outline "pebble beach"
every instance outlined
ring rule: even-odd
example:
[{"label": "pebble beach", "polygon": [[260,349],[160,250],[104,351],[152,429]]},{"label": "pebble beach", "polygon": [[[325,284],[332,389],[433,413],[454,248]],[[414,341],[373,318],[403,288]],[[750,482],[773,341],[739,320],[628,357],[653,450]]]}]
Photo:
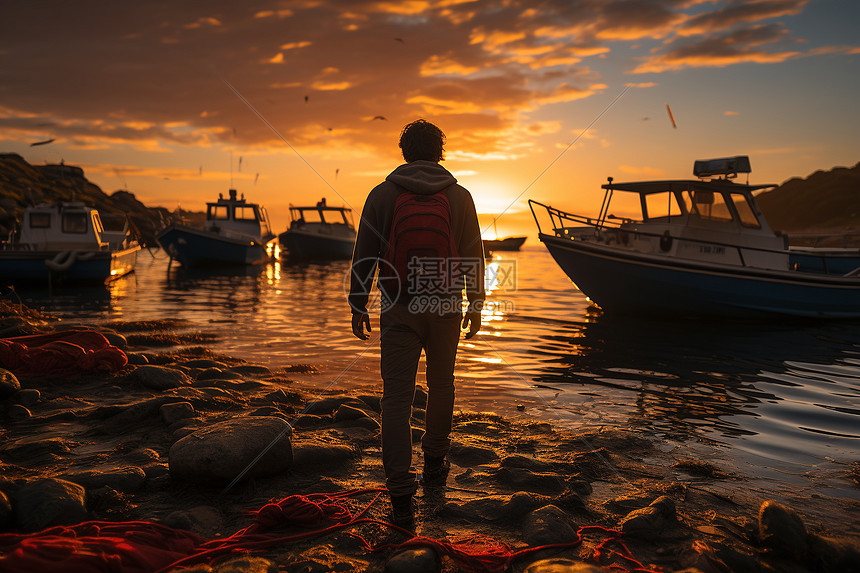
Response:
[{"label": "pebble beach", "polygon": [[[569,431],[543,421],[512,420],[492,412],[459,411],[455,416],[447,486],[418,489],[414,533],[387,524],[390,507],[384,486],[379,435],[381,385],[356,385],[347,390],[321,390],[312,384],[314,364],[296,363],[275,369],[211,351],[208,346],[219,334],[191,330],[179,320],[109,322],[95,329],[127,356],[128,363],[117,371],[93,370],[66,377],[22,377],[0,368],[0,571],[20,571],[28,542],[87,523],[143,524],[190,539],[183,558],[108,570],[173,571],[405,572],[504,571],[539,573],[638,570],[671,572],[860,571],[860,500],[785,492],[776,499],[758,492],[751,477],[686,453],[670,452],[634,428]],[[4,303],[0,311],[0,339],[77,328],[22,306]],[[414,465],[420,469],[425,393],[419,386],[413,412]],[[855,462],[844,476],[860,488],[860,468]],[[289,512],[287,500],[302,502],[301,511]],[[53,571],[73,562],[67,554]],[[308,518],[306,508],[320,512]]]}]

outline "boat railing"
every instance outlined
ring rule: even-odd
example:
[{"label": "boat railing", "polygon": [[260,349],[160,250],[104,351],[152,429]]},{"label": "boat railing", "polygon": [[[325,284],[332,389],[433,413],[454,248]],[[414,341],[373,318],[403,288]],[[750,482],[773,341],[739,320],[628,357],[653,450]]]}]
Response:
[{"label": "boat railing", "polygon": [[[569,213],[543,204],[533,200],[528,200],[540,234],[554,236],[558,238],[574,240],[574,236],[570,232],[575,226],[564,224],[568,221],[581,229],[583,225],[594,229],[594,241],[602,241],[618,233],[627,233],[640,237],[659,239],[661,251],[668,252],[673,243],[706,245],[714,247],[720,247],[736,251],[741,265],[745,267],[751,266],[747,260],[750,254],[767,254],[785,256],[787,263],[793,253],[788,250],[741,245],[708,239],[696,239],[671,234],[668,229],[662,233],[650,232],[639,229],[633,230],[624,229],[619,223],[598,220]],[[860,266],[846,273],[844,270],[835,272],[827,266],[829,260],[833,266],[832,251],[815,252],[807,250],[800,253],[806,259],[807,265],[793,264],[791,270],[813,274],[825,274],[837,276],[852,277],[860,275]],[[535,212],[534,206],[539,206],[547,210],[552,226],[552,233],[545,233]],[[810,259],[819,259],[820,267],[814,268],[807,266]],[[601,232],[607,229],[612,230],[611,236]],[[618,241],[627,244],[620,236]],[[629,222],[626,218],[621,220]]]}]

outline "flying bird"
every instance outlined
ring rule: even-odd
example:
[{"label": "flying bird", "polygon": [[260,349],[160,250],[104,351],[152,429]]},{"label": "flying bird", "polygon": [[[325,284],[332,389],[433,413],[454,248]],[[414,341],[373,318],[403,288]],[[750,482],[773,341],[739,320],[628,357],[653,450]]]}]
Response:
[{"label": "flying bird", "polygon": [[405,41],[402,38],[396,37],[394,40],[401,43],[405,45]]},{"label": "flying bird", "polygon": [[256,173],[254,181],[254,185],[256,185],[260,174],[259,175],[259,171],[258,173]]},{"label": "flying bird", "polygon": [[335,178],[337,179],[339,172],[339,168],[336,168],[335,173]]},{"label": "flying bird", "polygon": [[377,115],[373,117],[371,121],[376,120],[386,120],[387,122],[387,118],[383,116],[379,115]]},{"label": "flying bird", "polygon": [[49,144],[55,141],[55,138],[45,140],[36,142],[30,144],[30,147],[39,146]]},{"label": "flying bird", "polygon": [[676,122],[672,111],[668,103],[667,102],[666,106],[668,114],[672,124],[673,128],[677,128]]},{"label": "flying bird", "polygon": [[309,97],[308,95],[305,95],[304,98],[305,103],[308,103]]}]

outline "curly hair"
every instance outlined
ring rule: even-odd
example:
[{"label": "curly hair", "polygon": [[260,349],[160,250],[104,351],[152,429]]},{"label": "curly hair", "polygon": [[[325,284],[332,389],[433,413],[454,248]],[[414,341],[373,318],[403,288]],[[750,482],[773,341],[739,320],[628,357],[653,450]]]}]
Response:
[{"label": "curly hair", "polygon": [[417,119],[404,127],[401,133],[399,144],[404,158],[408,163],[417,160],[425,160],[437,162],[444,160],[444,145],[446,141],[446,137],[442,130],[435,125],[423,119]]}]

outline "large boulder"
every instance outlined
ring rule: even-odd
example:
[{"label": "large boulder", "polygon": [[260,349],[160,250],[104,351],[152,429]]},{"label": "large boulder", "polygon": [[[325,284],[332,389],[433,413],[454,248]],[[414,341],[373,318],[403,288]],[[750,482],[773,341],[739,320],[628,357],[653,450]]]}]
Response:
[{"label": "large boulder", "polygon": [[21,390],[20,383],[13,373],[4,369],[0,369],[0,399],[4,399],[15,394]]},{"label": "large boulder", "polygon": [[[175,442],[169,450],[169,471],[172,478],[200,483],[213,482],[230,482],[242,474],[242,478],[274,476],[285,471],[292,465],[293,457],[290,426],[280,417],[271,417],[247,416],[224,421],[199,429]],[[267,450],[258,461],[253,461],[265,450]]]},{"label": "large boulder", "polygon": [[35,532],[51,526],[77,524],[87,519],[86,500],[86,493],[84,488],[80,485],[63,480],[50,478],[33,481],[21,487],[15,496],[14,507],[17,524],[23,532]]}]

